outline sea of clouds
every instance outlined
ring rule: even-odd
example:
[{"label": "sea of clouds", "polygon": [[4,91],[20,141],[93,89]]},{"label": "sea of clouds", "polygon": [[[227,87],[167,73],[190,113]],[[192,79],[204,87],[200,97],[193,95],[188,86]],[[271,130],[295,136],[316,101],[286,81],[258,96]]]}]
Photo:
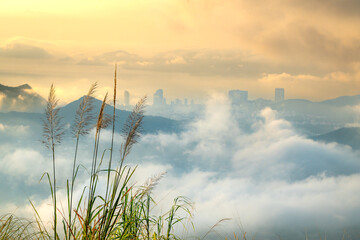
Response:
[{"label": "sea of clouds", "polygon": [[[338,145],[334,143],[328,144],[313,141],[298,133],[289,122],[278,117],[276,111],[266,108],[252,116],[253,123],[250,131],[243,131],[239,122],[225,96],[215,94],[207,103],[206,111],[200,115],[180,133],[169,133],[145,134],[127,159],[127,164],[138,165],[134,180],[137,184],[143,184],[147,178],[163,172],[167,172],[153,191],[158,205],[155,211],[164,212],[170,206],[173,198],[180,195],[189,197],[194,203],[194,216],[195,232],[190,229],[185,237],[202,236],[221,219],[230,219],[222,222],[206,237],[216,239],[232,236],[234,232],[262,239],[278,239],[278,235],[286,239],[304,239],[305,233],[319,237],[327,234],[327,239],[341,239],[344,230],[349,234],[358,234],[360,224],[360,162],[359,153],[354,151],[349,147]],[[26,201],[13,201],[15,197],[32,198],[45,218],[50,219],[52,208],[46,184],[38,182],[43,172],[51,170],[51,162],[48,154],[41,147],[21,146],[21,144],[5,148],[0,157],[0,178],[12,179],[8,186],[17,193],[0,199],[3,205],[1,212],[11,211],[21,215],[31,215],[32,210]],[[58,177],[62,180],[70,177],[73,143],[65,141],[58,151]],[[90,162],[92,152],[87,151],[93,142],[93,134],[82,139],[80,151],[80,163],[86,167]],[[83,170],[78,180],[77,196],[79,196],[83,185],[87,183],[87,171]],[[108,148],[111,132],[107,130],[102,133],[103,148]],[[59,196],[65,205],[64,189],[59,186]],[[115,143],[118,149],[121,143],[121,137],[117,134]],[[27,127],[21,126],[20,132],[28,131]],[[2,125],[1,132],[7,127]]]}]

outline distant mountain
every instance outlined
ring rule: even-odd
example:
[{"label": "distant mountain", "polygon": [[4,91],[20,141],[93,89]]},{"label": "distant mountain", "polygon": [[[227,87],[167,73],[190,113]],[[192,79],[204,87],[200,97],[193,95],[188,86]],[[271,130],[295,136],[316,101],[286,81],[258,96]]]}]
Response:
[{"label": "distant mountain", "polygon": [[281,102],[276,103],[277,108],[278,107],[281,107],[290,111],[294,111],[303,113],[306,112],[311,112],[313,108],[316,108],[318,104],[308,100],[302,99],[288,99]]},{"label": "distant mountain", "polygon": [[27,84],[22,85],[15,87],[11,87],[0,84],[0,112],[7,112],[11,111],[24,112],[42,112],[47,101],[38,94]]},{"label": "distant mountain", "polygon": [[[164,117],[152,116],[146,115],[143,121],[143,128],[146,133],[152,133],[160,131],[169,132],[175,132],[179,131],[182,127],[183,122],[169,119]],[[64,118],[64,122],[71,124],[73,123],[75,114],[77,109],[83,98],[84,97],[72,102],[61,108],[60,113],[63,118]],[[117,119],[116,124],[118,127],[119,132],[131,112],[123,110],[116,109],[116,117]],[[103,102],[97,99],[93,99],[94,109],[93,115],[97,115],[102,103]],[[111,105],[107,105],[105,109],[105,113],[112,115],[113,113],[113,109]],[[145,109],[145,115],[146,113],[146,107]]]},{"label": "distant mountain", "polygon": [[290,104],[298,105],[305,104],[312,104],[327,105],[338,106],[336,107],[348,106],[359,105],[360,103],[360,95],[356,95],[352,96],[342,96],[332,99],[316,102],[305,99],[287,99],[281,102],[275,103],[278,104],[285,104],[283,103]]},{"label": "distant mountain", "polygon": [[280,106],[284,104],[287,108],[304,109],[308,109],[309,107],[313,107],[313,108],[318,110],[319,109],[325,108],[326,110],[330,107],[340,107],[349,106],[360,105],[360,95],[356,95],[352,96],[343,96],[336,98],[323,101],[315,102],[304,99],[288,99],[278,103],[275,104]]},{"label": "distant mountain", "polygon": [[357,95],[353,96],[342,96],[334,99],[326,100],[319,103],[330,105],[341,107],[346,106],[350,106],[359,105],[360,103],[360,95]]},{"label": "distant mountain", "polygon": [[[274,109],[278,111],[284,118],[292,122],[302,122],[301,124],[306,122],[317,125],[321,123],[322,125],[343,126],[347,123],[356,121],[357,115],[352,111],[352,107],[360,104],[360,95],[353,96],[344,96],[324,101],[317,102],[313,102],[308,100],[302,99],[290,99],[280,102],[274,104]],[[334,129],[328,129],[329,132]]]},{"label": "distant mountain", "polygon": [[348,145],[354,149],[359,150],[360,148],[360,127],[344,127],[346,128],[341,128],[331,132],[325,134],[314,136],[311,138],[317,141],[320,141],[328,143],[333,142],[344,145]]},{"label": "distant mountain", "polygon": [[[35,139],[40,139],[42,132],[42,120],[44,117],[44,109],[40,109],[42,113],[17,112],[13,111],[9,112],[0,112],[0,124],[8,126],[27,126],[32,133],[36,135]],[[183,122],[155,116],[145,116],[143,122],[143,133],[155,133],[160,131],[165,132],[177,132],[181,130]],[[70,126],[73,124],[76,111],[83,98],[77,100],[68,104],[60,109],[59,113],[62,118],[62,123],[66,126]],[[116,131],[119,132],[122,130],[123,125],[131,112],[127,111],[121,110],[116,109]],[[94,115],[97,115],[98,112],[102,103],[100,100],[94,99]],[[113,110],[109,104],[105,109],[105,113],[112,114]],[[0,142],[5,139],[0,138]],[[95,120],[94,123],[95,126]]]}]

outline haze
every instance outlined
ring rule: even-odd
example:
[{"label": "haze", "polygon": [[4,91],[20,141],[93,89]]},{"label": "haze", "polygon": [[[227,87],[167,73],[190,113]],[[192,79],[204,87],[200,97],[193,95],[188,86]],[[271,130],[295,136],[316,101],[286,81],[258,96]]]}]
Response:
[{"label": "haze", "polygon": [[83,88],[95,80],[101,82],[103,95],[109,88],[113,77],[113,64],[118,62],[121,87],[133,93],[133,104],[139,96],[152,93],[158,88],[163,88],[172,99],[181,96],[203,101],[214,91],[226,91],[230,89],[248,90],[251,100],[259,97],[272,98],[274,87],[285,87],[289,98],[305,98],[313,100],[322,100],[345,95],[354,95],[358,93],[360,68],[360,42],[359,19],[360,5],[357,0],[305,1],[255,1],[181,0],[167,1],[163,0],[105,1],[37,1],[4,0],[0,4],[0,79],[3,84],[14,86],[28,82],[44,97],[51,82],[57,84],[59,96],[64,103],[77,99]]},{"label": "haze", "polygon": [[[95,98],[100,99],[108,92],[111,99],[113,91],[114,67],[117,63],[118,89],[116,110],[115,151],[118,155],[122,143],[121,126],[140,97],[147,95],[149,99],[143,126],[145,130],[126,163],[132,166],[138,165],[133,181],[138,185],[157,173],[168,172],[154,190],[154,195],[160,203],[155,211],[165,210],[175,196],[184,195],[195,201],[194,221],[195,231],[185,231],[185,238],[203,236],[219,219],[232,218],[230,222],[222,222],[208,239],[232,238],[233,232],[248,232],[249,239],[278,239],[277,233],[285,239],[303,239],[306,231],[315,239],[326,235],[326,239],[340,240],[345,228],[351,240],[360,233],[360,95],[360,0],[261,1],[257,0],[108,0],[50,1],[0,0],[0,193],[0,214],[13,213],[19,216],[32,217],[34,213],[27,199],[33,200],[40,214],[49,222],[52,218],[52,203],[47,184],[38,180],[45,171],[51,172],[50,154],[39,141],[42,137],[42,120],[50,85],[54,83],[61,107],[60,113],[66,132],[63,143],[57,148],[58,186],[59,203],[66,203],[65,180],[70,178],[74,143],[69,133],[78,104],[92,83],[99,82]],[[80,196],[88,178],[92,154],[88,147],[94,145],[94,129],[90,129],[90,134],[80,139],[79,160],[81,165],[75,190],[75,198]],[[104,129],[101,133],[100,151],[109,149],[112,130]],[[94,100],[97,113],[102,101]],[[106,186],[100,177],[99,192]],[[105,112],[113,114],[109,106]]]}]

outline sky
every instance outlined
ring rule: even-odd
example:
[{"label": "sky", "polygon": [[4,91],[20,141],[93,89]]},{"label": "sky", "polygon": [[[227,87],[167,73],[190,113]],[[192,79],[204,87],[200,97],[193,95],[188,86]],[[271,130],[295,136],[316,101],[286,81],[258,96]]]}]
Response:
[{"label": "sky", "polygon": [[28,83],[42,96],[46,96],[50,85],[54,83],[63,102],[69,102],[84,94],[92,82],[99,81],[101,94],[111,89],[113,79],[114,63],[118,63],[119,90],[129,90],[132,103],[145,94],[152,96],[156,89],[163,88],[165,97],[170,100],[179,97],[193,98],[197,101],[202,101],[215,92],[225,93],[230,89],[248,90],[250,100],[261,97],[272,99],[275,87],[285,87],[286,98],[305,98],[313,100],[323,100],[340,96],[359,94],[360,84],[360,3],[356,0],[303,1],[297,0],[284,1],[206,0],[90,0],[84,1],[0,0],[0,83],[12,86]]}]

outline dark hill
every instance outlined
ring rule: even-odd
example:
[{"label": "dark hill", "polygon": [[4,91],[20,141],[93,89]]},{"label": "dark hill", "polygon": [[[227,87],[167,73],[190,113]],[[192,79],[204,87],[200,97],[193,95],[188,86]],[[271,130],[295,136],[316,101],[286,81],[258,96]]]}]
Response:
[{"label": "dark hill", "polygon": [[334,99],[326,100],[319,103],[326,104],[340,107],[347,106],[351,106],[360,104],[360,95],[357,95],[353,96],[342,96]]},{"label": "dark hill", "polygon": [[[159,131],[170,132],[178,132],[181,128],[182,122],[162,117],[146,115],[143,120],[143,128],[146,133],[154,133]],[[75,114],[77,109],[83,98],[83,97],[61,108],[60,113],[66,123],[73,124]],[[116,109],[116,117],[117,119],[116,124],[118,127],[117,131],[121,130],[123,125],[131,112],[123,110]],[[93,114],[96,116],[97,115],[102,103],[99,99],[94,99],[93,104],[94,102],[94,110]],[[105,109],[105,113],[112,115],[113,113],[113,107],[107,104]],[[145,114],[146,114],[146,107],[145,109]]]},{"label": "dark hill", "polygon": [[46,103],[45,99],[43,98],[32,89],[30,85],[26,84],[15,87],[11,87],[0,84],[0,112],[16,111],[19,112],[39,112],[43,111],[43,109]]},{"label": "dark hill", "polygon": [[[28,126],[37,134],[42,132],[42,120],[44,117],[44,108],[40,110],[43,113],[38,113],[18,112],[12,111],[4,113],[0,112],[0,123],[7,125],[19,125]],[[144,133],[155,133],[160,131],[165,132],[176,132],[180,131],[182,126],[183,122],[155,116],[145,116],[143,122],[143,127]],[[82,99],[82,98],[68,104],[60,109],[59,113],[63,119],[62,118],[62,123],[69,126],[69,125],[73,124],[76,111]],[[123,125],[131,112],[116,109],[116,115],[117,119],[116,124],[116,131],[118,132],[122,130]],[[101,101],[94,98],[94,115],[97,115],[101,105]],[[109,104],[105,109],[105,113],[112,114],[113,110]],[[95,120],[94,123],[95,126]]]},{"label": "dark hill", "polygon": [[344,127],[346,128],[341,128],[331,132],[325,134],[314,136],[311,138],[318,141],[327,142],[325,143],[335,142],[339,144],[346,145],[347,145],[357,150],[360,149],[360,127]]}]

